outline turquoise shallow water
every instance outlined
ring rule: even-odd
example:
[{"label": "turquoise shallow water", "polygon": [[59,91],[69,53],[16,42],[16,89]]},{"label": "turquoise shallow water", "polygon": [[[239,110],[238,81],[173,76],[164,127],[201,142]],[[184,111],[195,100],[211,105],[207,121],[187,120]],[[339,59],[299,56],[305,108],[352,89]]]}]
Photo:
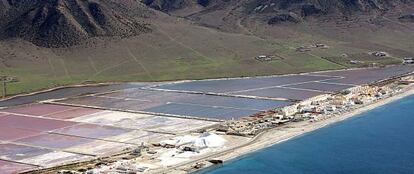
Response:
[{"label": "turquoise shallow water", "polygon": [[306,134],[293,139],[247,155],[218,167],[208,169],[198,173],[207,174],[238,174],[242,173],[251,174],[414,174],[414,95],[375,109],[344,121]]}]

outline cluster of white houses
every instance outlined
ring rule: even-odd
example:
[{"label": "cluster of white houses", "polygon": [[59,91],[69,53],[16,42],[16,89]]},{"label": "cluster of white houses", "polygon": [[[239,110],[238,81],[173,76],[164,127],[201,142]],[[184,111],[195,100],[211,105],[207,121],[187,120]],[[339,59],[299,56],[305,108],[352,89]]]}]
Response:
[{"label": "cluster of white houses", "polygon": [[253,136],[267,129],[279,126],[278,125],[293,121],[300,121],[307,120],[314,121],[328,117],[334,116],[350,110],[356,106],[372,102],[393,94],[397,92],[401,89],[401,85],[407,85],[399,82],[414,82],[413,76],[409,76],[410,80],[402,79],[398,81],[394,81],[381,85],[367,85],[359,86],[348,89],[336,94],[324,94],[278,109],[257,114],[256,115],[238,120],[234,120],[228,121],[221,125],[220,129],[227,132],[229,134],[245,136]]}]

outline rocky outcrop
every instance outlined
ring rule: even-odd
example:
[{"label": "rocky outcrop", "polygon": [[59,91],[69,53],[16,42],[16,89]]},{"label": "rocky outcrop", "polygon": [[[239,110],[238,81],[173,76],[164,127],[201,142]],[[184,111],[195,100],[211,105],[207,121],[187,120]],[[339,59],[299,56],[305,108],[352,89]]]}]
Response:
[{"label": "rocky outcrop", "polygon": [[272,25],[276,24],[285,23],[283,22],[299,23],[301,20],[301,18],[295,14],[293,13],[280,13],[282,14],[277,14],[268,21],[268,24]]},{"label": "rocky outcrop", "polygon": [[413,23],[414,21],[414,13],[412,14],[410,14],[404,15],[400,17],[399,16],[399,21],[404,22],[408,22]]},{"label": "rocky outcrop", "polygon": [[37,0],[25,1],[9,0],[7,13],[2,16],[1,31],[0,35],[2,39],[15,38],[20,38],[31,42],[39,46],[50,47],[65,47],[77,44],[87,39],[95,37],[123,37],[134,36],[144,32],[150,31],[147,25],[139,21],[139,13],[134,12],[129,8],[136,7],[138,11],[141,4],[132,0],[119,3],[110,1],[86,0],[51,0],[47,1]]}]

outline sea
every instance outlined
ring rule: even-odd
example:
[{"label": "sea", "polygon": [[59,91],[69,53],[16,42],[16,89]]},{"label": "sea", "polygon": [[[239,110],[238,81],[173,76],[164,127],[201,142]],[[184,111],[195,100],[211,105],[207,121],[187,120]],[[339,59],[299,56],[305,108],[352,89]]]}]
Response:
[{"label": "sea", "polygon": [[199,174],[414,174],[414,96],[410,96],[366,112],[351,118],[305,134],[284,142],[241,157],[218,166],[215,166],[196,173]]}]

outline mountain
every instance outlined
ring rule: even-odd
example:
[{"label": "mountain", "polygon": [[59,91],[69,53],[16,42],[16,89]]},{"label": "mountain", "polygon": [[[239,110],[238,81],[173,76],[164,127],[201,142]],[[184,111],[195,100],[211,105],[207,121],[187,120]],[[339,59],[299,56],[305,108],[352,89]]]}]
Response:
[{"label": "mountain", "polygon": [[354,17],[365,18],[373,23],[377,22],[378,16],[385,16],[397,12],[400,16],[394,20],[404,22],[411,22],[414,0],[293,0],[182,0],[124,0],[120,1],[102,0],[2,0],[0,4],[0,39],[20,38],[44,47],[67,47],[88,41],[92,38],[126,38],[151,31],[152,16],[156,16],[156,12],[152,11],[146,7],[178,17],[182,17],[201,25],[228,32],[243,33],[250,28],[259,26],[263,24],[274,25],[282,25],[286,23],[296,24],[311,19],[317,19],[321,21],[352,21]]},{"label": "mountain", "polygon": [[123,37],[133,36],[150,31],[149,27],[139,19],[148,15],[148,11],[138,2],[131,0],[116,1],[104,0],[26,0],[4,0],[1,7],[3,12],[0,25],[1,29],[0,38],[6,39],[9,38],[21,38],[40,46],[51,47],[65,47],[70,46],[94,37]]},{"label": "mountain", "polygon": [[142,2],[148,6],[157,10],[165,11],[165,12],[177,10],[191,7],[198,6],[206,7],[210,5],[212,3],[211,0],[142,0]]},{"label": "mountain", "polygon": [[317,18],[323,20],[332,19],[336,21],[348,21],[355,16],[373,18],[380,16],[384,16],[395,13],[402,13],[401,20],[410,21],[410,16],[403,13],[412,12],[414,5],[414,0],[208,0],[189,3],[192,1],[178,0],[143,0],[144,3],[153,8],[159,10],[178,16],[187,18],[210,27],[215,27],[230,31],[235,26],[229,26],[230,22],[240,20],[245,21],[249,19],[259,20],[271,25],[277,24],[290,23],[298,23],[304,21],[308,18]]},{"label": "mountain", "polygon": [[[403,57],[414,57],[414,24],[413,20],[414,6],[413,0],[0,0],[0,75],[16,76],[19,81],[10,85],[10,93],[19,93],[68,84],[78,84],[83,82],[156,81],[283,74],[369,66],[373,64],[400,64]],[[272,57],[272,61],[259,61],[254,58],[259,55],[268,55]],[[376,51],[387,52],[389,56],[380,58],[369,54]],[[349,62],[364,62],[359,64],[353,64]],[[325,45],[320,48],[314,45]]]},{"label": "mountain", "polygon": [[335,14],[348,15],[372,12],[384,12],[407,5],[414,2],[413,0],[200,0],[196,1],[188,0],[140,0],[146,5],[155,9],[167,12],[173,12],[181,9],[190,8],[196,6],[201,6],[205,8],[202,10],[209,10],[216,9],[220,7],[231,6],[235,9],[240,7],[244,8],[246,13],[268,13],[277,12],[294,12],[303,16],[307,16],[319,14]]}]

